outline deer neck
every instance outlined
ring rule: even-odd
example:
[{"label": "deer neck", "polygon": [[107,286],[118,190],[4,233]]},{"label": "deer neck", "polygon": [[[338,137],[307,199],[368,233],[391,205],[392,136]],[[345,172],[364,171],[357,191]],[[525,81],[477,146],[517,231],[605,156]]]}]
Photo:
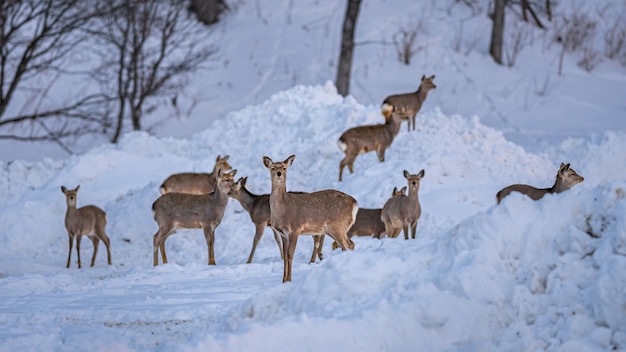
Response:
[{"label": "deer neck", "polygon": [[244,187],[241,187],[239,194],[237,199],[238,199],[243,208],[248,212],[252,210],[254,202],[255,202],[258,197],[250,192]]},{"label": "deer neck", "polygon": [[418,196],[419,190],[419,188],[414,189],[416,190],[412,190],[410,189],[407,196],[410,202],[418,201],[419,200]]},{"label": "deer neck", "polygon": [[415,93],[416,96],[418,101],[421,103],[422,103],[426,100],[428,93],[428,91],[422,88],[422,86],[421,85]]},{"label": "deer neck", "polygon": [[553,193],[559,193],[568,189],[568,185],[564,182],[563,178],[559,177],[559,175],[557,175],[554,185],[548,190],[548,192]]},{"label": "deer neck", "polygon": [[390,133],[392,137],[395,137],[398,133],[400,129],[401,123],[402,121],[397,119],[392,116],[391,116],[387,122],[385,124],[386,130]]}]

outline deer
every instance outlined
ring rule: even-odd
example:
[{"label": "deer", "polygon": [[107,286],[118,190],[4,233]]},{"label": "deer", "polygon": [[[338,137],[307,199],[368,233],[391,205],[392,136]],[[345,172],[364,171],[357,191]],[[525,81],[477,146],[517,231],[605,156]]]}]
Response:
[{"label": "deer", "polygon": [[557,173],[555,182],[552,187],[540,189],[526,184],[515,184],[505,187],[496,194],[497,204],[498,204],[507,196],[512,192],[519,192],[526,195],[534,200],[538,200],[548,193],[560,193],[569,189],[575,185],[584,181],[583,177],[576,173],[576,171],[570,168],[570,163],[565,164],[561,163]]},{"label": "deer", "polygon": [[204,194],[211,193],[214,189],[219,171],[224,171],[231,170],[231,166],[228,162],[229,155],[222,157],[218,155],[213,171],[209,174],[207,173],[180,173],[171,175],[164,181],[160,187],[160,193],[163,194],[175,192],[182,193],[197,194]]},{"label": "deer", "polygon": [[392,192],[392,197],[401,196],[406,196],[406,192],[407,188],[406,186],[399,189],[398,190],[395,186]]},{"label": "deer", "polygon": [[290,193],[286,191],[287,170],[293,163],[296,155],[292,155],[281,162],[275,162],[267,156],[263,156],[263,164],[270,171],[271,185],[270,201],[271,225],[281,236],[284,256],[284,265],[283,282],[290,282],[292,278],[292,262],[299,234],[311,234],[328,235],[336,241],[343,251],[354,249],[354,242],[346,235],[349,229],[355,221],[358,208],[358,202],[349,195],[339,191],[330,189],[307,193]]},{"label": "deer", "polygon": [[385,225],[385,231],[390,238],[396,238],[403,229],[405,241],[409,239],[409,227],[411,231],[411,237],[415,239],[417,223],[421,215],[421,207],[419,201],[418,194],[421,180],[426,173],[423,169],[416,174],[410,174],[408,171],[404,170],[403,174],[408,183],[408,195],[392,197],[386,202],[381,211],[381,218]]},{"label": "deer", "polygon": [[80,249],[80,245],[82,236],[86,236],[93,242],[93,253],[90,266],[94,266],[100,239],[105,244],[107,251],[107,257],[108,265],[111,265],[110,240],[106,233],[105,229],[107,221],[106,214],[103,210],[98,207],[93,205],[89,205],[77,208],[77,195],[80,185],[74,189],[69,191],[65,186],[61,186],[62,191],[66,197],[67,209],[65,219],[65,225],[69,239],[69,250],[66,268],[70,268],[71,255],[74,239],[76,239],[76,248],[78,259],[78,268],[81,268]]},{"label": "deer", "polygon": [[159,227],[153,238],[153,246],[154,256],[153,265],[158,267],[158,254],[160,249],[163,264],[168,263],[165,247],[166,239],[179,228],[194,229],[202,228],[208,248],[208,265],[216,265],[214,253],[214,240],[215,230],[221,223],[229,197],[228,193],[234,184],[234,177],[237,170],[226,172],[218,169],[218,179],[213,192],[205,194],[167,193],[160,196],[152,205],[155,220]]},{"label": "deer", "polygon": [[423,74],[420,85],[416,92],[410,93],[392,95],[385,98],[382,105],[381,112],[387,119],[390,116],[392,112],[396,112],[402,109],[407,115],[407,130],[410,131],[412,126],[415,131],[415,122],[416,116],[427,97],[429,91],[437,88],[433,81],[436,75],[433,75],[427,78]]},{"label": "deer", "polygon": [[[247,260],[248,264],[252,262],[257,245],[263,235],[265,228],[269,225],[274,234],[274,238],[280,251],[281,259],[285,258],[284,257],[281,238],[277,231],[271,227],[271,216],[270,209],[269,194],[256,195],[249,191],[245,186],[247,181],[247,177],[241,177],[234,185],[229,192],[228,196],[237,200],[250,216],[251,220],[255,225],[255,235],[253,241],[252,249]],[[317,256],[322,261],[322,251],[323,239],[318,235],[313,236],[314,242],[314,247],[310,263],[315,262]]]},{"label": "deer", "polygon": [[359,154],[376,151],[379,161],[384,163],[385,157],[385,151],[391,144],[398,133],[400,128],[401,122],[406,119],[406,115],[400,112],[395,112],[385,117],[386,122],[383,124],[360,126],[354,127],[347,130],[341,135],[338,141],[338,146],[345,156],[340,162],[339,169],[339,181],[342,181],[343,167],[348,166],[350,173],[353,173],[353,164]]}]

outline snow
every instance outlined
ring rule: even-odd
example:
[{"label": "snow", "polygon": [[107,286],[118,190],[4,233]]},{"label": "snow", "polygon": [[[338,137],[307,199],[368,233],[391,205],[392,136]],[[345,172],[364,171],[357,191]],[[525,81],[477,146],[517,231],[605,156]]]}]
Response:
[{"label": "snow", "polygon": [[[260,31],[248,33],[258,43],[254,51],[273,44],[277,54],[263,59],[274,70],[249,82],[251,89],[234,84],[243,104],[218,119],[179,120],[179,130],[125,133],[117,145],[102,144],[70,157],[8,158],[0,166],[0,351],[31,350],[90,350],[325,351],[535,351],[601,351],[626,349],[626,166],[626,131],[622,93],[626,85],[622,66],[605,63],[590,74],[579,69],[573,61],[566,63],[564,77],[555,76],[555,62],[540,62],[536,57],[555,55],[555,49],[530,48],[514,68],[497,68],[480,52],[465,56],[446,47],[452,30],[439,10],[431,10],[433,24],[445,29],[429,49],[430,64],[391,69],[395,53],[379,54],[364,76],[365,59],[357,62],[353,96],[338,96],[319,52],[319,71],[301,71],[316,77],[302,84],[271,84],[286,59],[279,55],[293,40],[294,31],[276,25],[285,13],[269,11],[282,7],[294,25],[329,13],[330,36],[336,38],[343,9],[324,2],[310,9],[284,0],[262,7],[265,25],[249,11],[255,4],[242,2],[233,23],[246,21],[282,33],[281,43],[261,42]],[[207,247],[200,230],[180,230],[166,241],[169,264],[152,267],[152,237],[157,229],[151,209],[161,183],[170,174],[183,171],[210,172],[218,155],[225,155],[254,194],[270,192],[269,172],[262,164],[263,155],[282,161],[292,154],[297,156],[288,173],[287,190],[337,189],[354,196],[362,207],[381,208],[395,187],[406,186],[403,170],[415,173],[425,168],[419,194],[422,211],[415,240],[355,238],[355,251],[332,251],[329,238],[324,244],[324,261],[308,264],[313,242],[308,235],[299,239],[293,264],[293,282],[281,284],[283,264],[270,230],[266,229],[251,264],[245,264],[252,245],[254,226],[238,201],[230,200],[215,239],[216,266],[207,266]],[[436,85],[417,117],[417,131],[407,132],[404,124],[381,164],[373,152],[357,157],[354,174],[344,173],[344,182],[338,182],[339,162],[343,156],[335,141],[349,127],[382,122],[379,104],[386,94],[416,89],[410,81],[391,82],[387,70],[399,77],[434,72]],[[59,187],[80,185],[78,205],[98,204],[107,214],[113,265],[106,265],[106,250],[101,243],[94,268],[87,266],[93,247],[85,238],[82,243],[83,268],[78,270],[74,251],[70,268],[66,270],[68,243],[63,221],[67,205]],[[549,188],[561,162],[568,162],[586,181],[561,194],[549,194],[537,202],[515,192],[496,205],[495,193],[513,182]],[[358,27],[363,39],[391,28],[389,16],[377,27],[365,25],[386,6],[365,2]],[[532,95],[533,73],[548,69],[552,71],[548,96]],[[330,51],[335,49],[314,31],[292,50],[309,40]],[[590,86],[589,95],[577,95],[582,84]],[[386,76],[380,87],[374,88],[375,78]],[[461,7],[450,9],[453,17]]]}]

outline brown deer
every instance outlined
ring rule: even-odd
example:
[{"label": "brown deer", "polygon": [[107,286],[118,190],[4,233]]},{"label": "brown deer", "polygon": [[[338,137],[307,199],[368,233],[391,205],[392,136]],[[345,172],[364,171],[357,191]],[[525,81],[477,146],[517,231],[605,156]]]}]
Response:
[{"label": "brown deer", "polygon": [[229,155],[222,157],[218,154],[213,172],[209,174],[207,173],[180,173],[169,176],[160,187],[161,194],[172,193],[205,194],[213,192],[217,180],[217,176],[220,170],[225,171],[230,170],[231,166],[228,162]]},{"label": "brown deer", "polygon": [[514,191],[519,192],[528,196],[534,200],[540,200],[545,194],[552,193],[559,193],[569,189],[575,185],[584,181],[583,177],[577,174],[574,170],[570,168],[570,164],[561,163],[560,167],[557,173],[554,185],[550,188],[539,189],[529,185],[523,184],[514,184],[506,187],[499,191],[496,196],[498,205],[502,200],[504,198]]},{"label": "brown deer", "polygon": [[214,248],[214,238],[215,230],[220,224],[229,198],[228,194],[234,183],[234,176],[237,170],[226,172],[218,170],[218,179],[213,192],[207,194],[167,193],[159,197],[152,205],[155,220],[159,227],[153,238],[154,266],[158,266],[158,253],[160,248],[163,264],[168,262],[165,249],[165,241],[175,230],[180,228],[195,229],[202,228],[208,248],[208,265],[215,265]]},{"label": "brown deer", "polygon": [[353,173],[353,164],[359,154],[372,151],[376,151],[379,161],[383,163],[385,156],[385,151],[391,144],[399,131],[401,123],[406,118],[405,114],[393,112],[389,117],[385,116],[386,121],[384,124],[360,126],[348,129],[341,136],[338,141],[338,146],[346,156],[341,160],[339,168],[339,181],[342,181],[343,168],[347,165],[350,173]]},{"label": "brown deer", "polygon": [[354,198],[342,192],[334,190],[325,190],[309,193],[287,193],[286,188],[287,170],[292,164],[296,155],[292,155],[282,162],[274,162],[267,156],[263,156],[263,164],[270,170],[271,178],[270,206],[271,212],[271,226],[281,234],[284,257],[284,269],[283,282],[291,281],[292,262],[299,234],[311,234],[330,235],[339,245],[343,250],[354,249],[354,242],[347,236],[347,232],[354,222],[358,208],[358,203]]},{"label": "brown deer", "polygon": [[399,196],[406,196],[406,192],[407,188],[406,186],[398,190],[395,186],[394,189],[392,192],[392,197]]},{"label": "brown deer", "polygon": [[[385,226],[381,218],[381,208],[359,208],[355,222],[348,231],[348,235],[351,239],[354,236],[370,236],[379,239],[384,237],[385,233]],[[391,197],[406,196],[406,186],[399,190],[395,186]],[[334,241],[332,244],[332,250],[336,249],[340,246]]]},{"label": "brown deer", "polygon": [[80,185],[73,190],[68,190],[65,186],[61,186],[61,190],[66,195],[67,209],[65,219],[65,225],[69,239],[69,250],[66,268],[70,268],[71,255],[74,237],[76,240],[76,248],[78,259],[78,268],[81,268],[80,249],[81,238],[84,234],[93,242],[93,254],[90,266],[94,266],[100,240],[104,241],[107,251],[107,260],[109,265],[111,265],[110,240],[105,231],[107,221],[105,212],[96,206],[92,205],[88,205],[77,209],[77,195]]},{"label": "brown deer", "polygon": [[418,193],[421,179],[424,177],[426,171],[422,170],[417,174],[413,175],[404,170],[404,176],[408,182],[408,196],[401,196],[391,197],[384,205],[381,212],[381,218],[385,225],[385,231],[389,237],[394,238],[398,236],[402,229],[404,233],[405,240],[409,240],[409,226],[411,231],[411,237],[415,240],[416,226],[421,214],[421,207],[419,202]]},{"label": "brown deer", "polygon": [[[245,186],[247,181],[247,177],[242,177],[237,181],[228,194],[232,198],[238,200],[243,208],[247,211],[252,221],[255,225],[255,234],[252,249],[248,258],[247,263],[251,263],[253,259],[256,248],[263,235],[264,231],[267,226],[271,226],[271,216],[270,209],[269,194],[256,195],[250,192]],[[322,261],[322,247],[320,241],[323,246],[323,238],[317,236],[313,236],[314,242],[314,248],[310,262],[314,263],[317,256]],[[282,260],[284,257],[281,238],[277,231],[272,228],[274,234],[274,238],[278,246]]]},{"label": "brown deer", "polygon": [[415,129],[415,122],[416,116],[427,97],[429,90],[436,89],[436,85],[433,82],[435,75],[427,78],[423,74],[420,85],[417,91],[413,93],[398,94],[389,96],[383,101],[381,113],[387,118],[391,115],[392,112],[396,112],[402,110],[407,116],[408,123],[407,125],[409,132],[412,124],[414,131]]}]

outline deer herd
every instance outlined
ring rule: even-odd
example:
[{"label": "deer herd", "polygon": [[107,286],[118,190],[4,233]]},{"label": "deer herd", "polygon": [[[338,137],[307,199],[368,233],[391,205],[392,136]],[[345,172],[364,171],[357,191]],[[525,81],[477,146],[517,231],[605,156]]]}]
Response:
[{"label": "deer herd", "polygon": [[[216,229],[221,223],[229,198],[236,199],[249,215],[255,226],[255,235],[247,263],[252,263],[258,242],[267,226],[271,228],[284,263],[283,282],[291,281],[293,257],[298,238],[302,234],[312,235],[314,244],[310,262],[315,262],[316,258],[322,259],[322,247],[326,234],[333,239],[332,249],[354,250],[353,236],[366,236],[380,239],[386,236],[394,238],[403,232],[405,240],[416,237],[416,227],[421,214],[421,208],[418,195],[421,180],[425,174],[425,169],[413,174],[403,170],[408,185],[399,190],[395,188],[382,208],[360,208],[356,200],[348,194],[332,189],[309,192],[292,192],[287,190],[287,171],[293,164],[296,156],[292,155],[283,161],[275,161],[264,155],[262,163],[270,172],[271,190],[269,194],[255,195],[246,188],[247,176],[235,180],[236,170],[232,170],[227,157],[218,156],[212,173],[180,173],[169,176],[160,187],[161,196],[151,205],[158,229],[153,238],[153,265],[158,266],[160,251],[162,264],[168,263],[165,247],[166,239],[178,229],[203,229],[208,249],[208,265],[215,265],[214,243]],[[398,133],[402,122],[407,120],[409,130],[415,130],[415,118],[430,91],[436,88],[433,76],[422,76],[420,85],[416,92],[389,96],[383,101],[381,112],[385,119],[383,124],[354,127],[345,131],[338,140],[339,149],[346,155],[339,164],[339,182],[345,166],[353,173],[353,164],[358,154],[376,151],[379,161],[383,163],[385,151]],[[77,208],[78,185],[73,191],[62,185],[61,190],[65,194],[67,205],[65,224],[69,239],[69,251],[66,268],[70,267],[72,247],[75,238],[79,269],[81,267],[80,252],[81,236],[87,236],[93,243],[92,267],[94,264],[100,239],[107,248],[107,263],[111,264],[110,240],[105,231],[107,219],[104,211],[93,204]],[[552,187],[542,189],[523,184],[514,184],[500,190],[496,196],[497,203],[514,191],[538,200],[548,193],[560,193],[583,181],[582,177],[570,168],[570,164],[561,164]]]}]

